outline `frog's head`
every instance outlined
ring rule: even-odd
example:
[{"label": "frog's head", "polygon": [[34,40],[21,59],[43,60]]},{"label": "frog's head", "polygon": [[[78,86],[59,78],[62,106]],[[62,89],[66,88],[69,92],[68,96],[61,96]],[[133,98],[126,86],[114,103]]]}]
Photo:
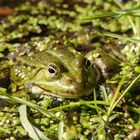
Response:
[{"label": "frog's head", "polygon": [[36,63],[38,63],[38,69],[36,73],[32,78],[26,85],[30,90],[31,92],[40,93],[40,92],[50,94],[54,96],[58,96],[66,98],[78,98],[82,96],[88,95],[92,92],[94,87],[95,87],[97,77],[96,72],[92,66],[91,67],[90,61],[85,58],[84,55],[79,52],[76,51],[72,48],[65,48],[62,47],[58,48],[51,49],[46,52],[42,52],[38,54],[34,57],[34,62],[36,58]]}]

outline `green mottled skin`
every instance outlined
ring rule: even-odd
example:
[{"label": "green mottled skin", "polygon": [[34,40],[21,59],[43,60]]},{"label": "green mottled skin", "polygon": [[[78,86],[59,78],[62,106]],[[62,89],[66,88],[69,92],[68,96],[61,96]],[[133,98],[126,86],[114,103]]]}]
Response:
[{"label": "green mottled skin", "polygon": [[[15,91],[24,88],[29,92],[34,93],[38,93],[49,94],[54,96],[58,96],[66,98],[79,98],[83,96],[89,95],[93,90],[99,78],[100,73],[99,70],[101,66],[98,63],[99,59],[102,59],[99,61],[105,60],[104,57],[105,54],[102,55],[102,53],[98,50],[89,52],[87,55],[85,55],[81,53],[74,50],[73,48],[69,47],[66,48],[62,47],[56,47],[46,50],[48,51],[40,52],[36,53],[30,56],[21,56],[17,57],[16,62],[12,69],[11,70],[11,79],[13,84],[11,85],[15,85]],[[99,54],[97,53],[101,53],[102,56],[101,58],[95,58],[95,54]],[[111,61],[110,59],[109,66],[110,68],[110,63],[117,64],[116,61]],[[49,71],[51,67],[55,68],[55,71]],[[105,72],[102,68],[100,72],[104,72],[104,76]],[[106,66],[107,66],[106,62],[103,62],[105,67]],[[87,60],[94,61],[92,62],[87,62]],[[108,56],[107,54],[107,58],[108,60]],[[109,59],[111,58],[109,55]]]}]

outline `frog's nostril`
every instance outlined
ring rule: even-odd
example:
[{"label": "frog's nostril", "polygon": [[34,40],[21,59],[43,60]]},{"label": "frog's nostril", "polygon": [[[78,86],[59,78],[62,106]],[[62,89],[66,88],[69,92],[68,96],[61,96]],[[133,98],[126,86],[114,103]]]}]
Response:
[{"label": "frog's nostril", "polygon": [[74,82],[72,81],[74,80],[70,79],[68,81],[70,84]]}]

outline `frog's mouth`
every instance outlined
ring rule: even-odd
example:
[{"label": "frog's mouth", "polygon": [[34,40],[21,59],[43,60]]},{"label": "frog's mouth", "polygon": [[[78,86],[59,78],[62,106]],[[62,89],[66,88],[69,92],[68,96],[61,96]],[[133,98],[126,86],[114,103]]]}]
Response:
[{"label": "frog's mouth", "polygon": [[29,83],[25,85],[25,87],[28,91],[29,93],[36,94],[44,94],[58,97],[65,98],[74,99],[79,98],[83,96],[87,96],[93,92],[94,86],[91,88],[81,88],[81,85],[77,86],[73,86],[75,89],[75,91],[71,90],[68,90],[64,92],[62,90],[61,92],[59,91],[50,90],[46,89],[43,87],[39,85],[31,83]]}]

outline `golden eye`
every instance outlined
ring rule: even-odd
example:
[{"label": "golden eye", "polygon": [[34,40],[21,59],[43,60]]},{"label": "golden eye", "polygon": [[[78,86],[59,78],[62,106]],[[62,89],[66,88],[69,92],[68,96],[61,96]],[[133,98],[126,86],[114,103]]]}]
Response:
[{"label": "golden eye", "polygon": [[51,63],[51,64],[48,65],[48,72],[51,77],[56,78],[59,76],[60,70],[56,64]]}]

